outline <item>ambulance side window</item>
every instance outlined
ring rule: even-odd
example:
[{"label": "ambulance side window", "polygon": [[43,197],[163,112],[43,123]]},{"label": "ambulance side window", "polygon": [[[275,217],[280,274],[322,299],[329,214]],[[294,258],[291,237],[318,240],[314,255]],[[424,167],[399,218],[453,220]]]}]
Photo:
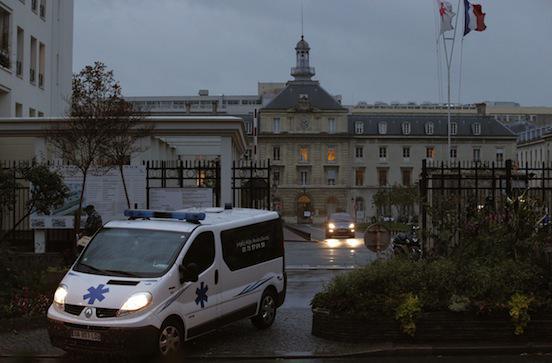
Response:
[{"label": "ambulance side window", "polygon": [[215,257],[215,247],[214,234],[211,232],[202,232],[195,238],[183,259],[183,265],[185,266],[190,263],[194,263],[198,265],[199,269],[199,274],[203,272],[213,264]]},{"label": "ambulance side window", "polygon": [[227,230],[221,232],[223,259],[231,271],[233,271],[251,266],[277,258],[282,257],[284,253],[283,244],[282,224],[280,219],[268,221]]}]

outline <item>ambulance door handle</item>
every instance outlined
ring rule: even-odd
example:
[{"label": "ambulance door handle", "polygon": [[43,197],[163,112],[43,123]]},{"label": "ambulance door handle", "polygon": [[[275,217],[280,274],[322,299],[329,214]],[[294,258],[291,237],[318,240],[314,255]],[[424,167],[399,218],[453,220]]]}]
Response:
[{"label": "ambulance door handle", "polygon": [[218,270],[219,269],[215,270],[215,284],[218,284],[219,275]]}]

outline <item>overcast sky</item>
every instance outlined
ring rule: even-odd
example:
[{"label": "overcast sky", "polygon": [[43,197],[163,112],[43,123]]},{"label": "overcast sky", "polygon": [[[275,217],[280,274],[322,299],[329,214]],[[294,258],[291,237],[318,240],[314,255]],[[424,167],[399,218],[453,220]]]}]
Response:
[{"label": "overcast sky", "polygon": [[[209,89],[212,94],[256,94],[258,81],[284,82],[291,78],[289,72],[295,61],[294,47],[300,36],[301,0],[75,0],[74,71],[99,59],[113,69],[127,96],[148,96],[195,95],[199,89]],[[342,94],[347,105],[361,101],[408,102],[439,101],[439,95],[435,33],[435,0],[304,0],[304,34],[311,47],[311,65],[316,68],[316,77],[331,94]],[[525,105],[552,105],[552,0],[481,0],[488,29],[483,33],[472,32],[464,40],[461,102],[476,102],[484,100],[515,101]],[[459,59],[461,44],[457,41],[453,71],[453,102],[458,102]],[[457,0],[450,0],[456,9]]]}]

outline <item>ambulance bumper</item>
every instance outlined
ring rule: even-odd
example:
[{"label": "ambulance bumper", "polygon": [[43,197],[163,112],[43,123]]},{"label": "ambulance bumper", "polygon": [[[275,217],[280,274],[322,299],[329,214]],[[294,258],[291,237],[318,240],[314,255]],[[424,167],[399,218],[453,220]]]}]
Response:
[{"label": "ambulance bumper", "polygon": [[52,345],[66,351],[78,351],[90,353],[103,353],[129,355],[145,355],[156,354],[158,347],[158,341],[159,330],[153,326],[148,326],[133,328],[82,325],[54,320],[49,318],[48,321],[48,331],[50,339]]}]

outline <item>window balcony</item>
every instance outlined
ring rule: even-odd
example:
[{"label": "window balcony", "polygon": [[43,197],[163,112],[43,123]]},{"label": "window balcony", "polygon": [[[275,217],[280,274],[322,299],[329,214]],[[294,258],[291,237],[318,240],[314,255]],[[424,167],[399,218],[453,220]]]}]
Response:
[{"label": "window balcony", "polygon": [[34,84],[36,80],[35,73],[35,69],[31,68],[30,69],[30,82]]}]

